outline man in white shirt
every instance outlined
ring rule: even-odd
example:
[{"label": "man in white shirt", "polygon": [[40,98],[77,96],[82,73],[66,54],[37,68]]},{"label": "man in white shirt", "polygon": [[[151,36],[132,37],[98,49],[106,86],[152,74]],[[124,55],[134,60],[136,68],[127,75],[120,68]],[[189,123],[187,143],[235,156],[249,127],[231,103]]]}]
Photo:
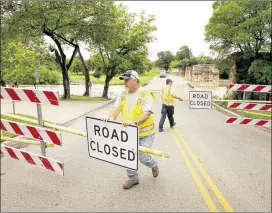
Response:
[{"label": "man in white shirt", "polygon": [[[137,125],[139,128],[139,145],[144,147],[151,148],[155,138],[155,132],[154,119],[152,113],[153,98],[153,93],[149,91],[144,90],[140,85],[139,76],[137,72],[133,70],[127,70],[123,75],[119,77],[120,80],[124,80],[125,86],[125,90],[121,92],[116,101],[113,110],[111,111],[108,120],[115,120],[121,111],[122,114],[122,123],[124,126],[133,125]],[[153,178],[159,176],[159,171],[158,166],[154,159],[151,156],[144,152],[139,152],[139,159],[141,163],[148,167],[152,169]],[[130,179],[124,183],[123,188],[128,189],[135,185],[139,183],[138,175],[137,171],[127,169],[127,175]]]}]

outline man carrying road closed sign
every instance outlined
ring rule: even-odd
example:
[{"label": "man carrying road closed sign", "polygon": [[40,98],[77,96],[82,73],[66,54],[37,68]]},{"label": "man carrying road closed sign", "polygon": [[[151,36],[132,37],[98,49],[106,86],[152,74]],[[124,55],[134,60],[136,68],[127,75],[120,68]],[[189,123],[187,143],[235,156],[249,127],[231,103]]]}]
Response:
[{"label": "man carrying road closed sign", "polygon": [[[139,128],[139,145],[141,146],[150,148],[154,142],[155,136],[155,132],[154,119],[152,113],[152,108],[153,100],[155,97],[153,93],[149,91],[145,90],[140,86],[139,77],[138,73],[133,70],[127,70],[123,75],[119,77],[120,80],[124,80],[125,87],[126,89],[120,93],[115,103],[115,107],[113,109],[110,113],[108,120],[115,120],[121,111],[122,117],[121,119],[124,126],[133,125],[137,125]],[[159,171],[158,166],[154,159],[148,154],[143,152],[139,152],[139,159],[141,163],[148,167],[152,169],[152,173],[155,178],[159,175]],[[123,185],[123,189],[128,189],[135,185],[139,183],[138,175],[137,171],[127,169],[127,174],[129,178]]]},{"label": "man carrying road closed sign", "polygon": [[162,88],[161,95],[162,106],[161,113],[161,118],[159,124],[159,132],[161,132],[163,131],[163,127],[167,114],[167,116],[169,120],[171,129],[174,125],[175,127],[176,122],[174,122],[174,116],[173,118],[174,112],[174,98],[179,100],[182,101],[183,99],[175,95],[175,93],[172,87],[172,81],[171,79],[167,79],[166,81],[166,85]]}]

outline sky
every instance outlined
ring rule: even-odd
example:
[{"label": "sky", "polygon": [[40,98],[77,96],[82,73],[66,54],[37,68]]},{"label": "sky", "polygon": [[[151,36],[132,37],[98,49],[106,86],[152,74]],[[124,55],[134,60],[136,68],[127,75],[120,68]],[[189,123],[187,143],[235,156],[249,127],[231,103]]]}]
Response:
[{"label": "sky", "polygon": [[[201,54],[207,55],[211,55],[209,49],[209,44],[204,39],[204,28],[206,24],[208,24],[209,19],[212,15],[213,11],[212,6],[213,1],[116,1],[116,3],[123,3],[131,13],[138,13],[144,10],[147,14],[151,14],[155,15],[156,19],[153,23],[157,26],[157,30],[153,34],[157,39],[148,45],[149,53],[148,58],[152,61],[157,60],[157,53],[161,51],[171,51],[174,55],[181,46],[187,45],[192,51],[193,55],[197,56]],[[86,47],[82,49],[82,54],[85,60],[89,58],[90,54]],[[68,52],[67,56],[71,58],[72,50],[66,49]],[[46,38],[46,40],[50,43],[50,39]]]},{"label": "sky", "polygon": [[123,4],[127,6],[129,12],[137,13],[144,9],[147,14],[154,14],[156,18],[154,24],[158,27],[157,31],[153,33],[157,40],[149,44],[148,43],[149,50],[149,54],[148,58],[153,61],[157,59],[157,53],[161,51],[171,51],[174,55],[181,46],[186,45],[192,50],[193,55],[199,55],[203,53],[205,55],[210,55],[209,44],[204,39],[204,28],[206,24],[208,24],[209,19],[212,15],[213,11],[212,7],[213,1],[122,1]]}]

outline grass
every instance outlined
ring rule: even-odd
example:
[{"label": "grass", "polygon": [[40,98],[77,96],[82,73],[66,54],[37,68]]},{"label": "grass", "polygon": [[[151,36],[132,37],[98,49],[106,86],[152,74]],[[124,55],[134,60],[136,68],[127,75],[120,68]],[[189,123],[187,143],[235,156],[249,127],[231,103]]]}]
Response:
[{"label": "grass", "polygon": [[73,95],[72,94],[71,99],[63,99],[60,95],[59,99],[62,101],[107,101],[110,99],[100,97],[96,97],[82,96]]},{"label": "grass", "polygon": [[271,112],[262,111],[248,110],[241,110],[231,109],[227,108],[227,102],[215,102],[215,103],[224,108],[232,112],[239,114],[241,116],[254,119],[259,119],[270,120],[271,118]]},{"label": "grass", "polygon": [[[3,119],[16,122],[22,123],[34,126],[38,126],[37,124],[29,122],[24,121],[20,119],[17,119],[2,115],[1,114],[1,119]],[[11,133],[4,131],[0,131],[2,132],[4,137],[9,137],[13,138],[17,136],[16,134]],[[37,117],[23,114],[16,114],[16,115],[27,118],[37,120]],[[52,123],[46,120],[43,120],[45,122],[50,123]],[[1,141],[3,141],[2,138]]]},{"label": "grass", "polygon": [[[143,86],[149,83],[153,78],[159,74],[159,70],[153,69],[148,72],[146,72],[140,75],[140,81],[142,86]],[[81,72],[80,74],[72,73],[70,71],[69,76],[72,83],[75,82],[80,83],[84,82],[84,76]],[[92,80],[93,84],[104,84],[105,80],[105,75],[100,76],[100,78],[96,78],[92,75],[94,74],[90,74],[90,79]],[[119,75],[114,77],[113,78],[110,82],[110,85],[123,85],[123,81],[121,80],[119,80]]]}]

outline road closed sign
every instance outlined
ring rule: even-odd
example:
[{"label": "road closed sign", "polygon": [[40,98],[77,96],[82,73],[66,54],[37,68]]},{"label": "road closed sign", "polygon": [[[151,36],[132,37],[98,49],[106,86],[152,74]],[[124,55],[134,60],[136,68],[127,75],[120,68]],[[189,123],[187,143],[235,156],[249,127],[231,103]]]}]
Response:
[{"label": "road closed sign", "polygon": [[100,119],[92,117],[86,117],[86,123],[88,146],[89,156],[96,159],[100,160],[123,167],[127,168],[138,171],[138,126],[129,126],[125,127],[118,122],[112,121],[105,122]]},{"label": "road closed sign", "polygon": [[211,109],[212,107],[212,92],[210,91],[190,91],[189,94],[189,107],[192,109]]}]

